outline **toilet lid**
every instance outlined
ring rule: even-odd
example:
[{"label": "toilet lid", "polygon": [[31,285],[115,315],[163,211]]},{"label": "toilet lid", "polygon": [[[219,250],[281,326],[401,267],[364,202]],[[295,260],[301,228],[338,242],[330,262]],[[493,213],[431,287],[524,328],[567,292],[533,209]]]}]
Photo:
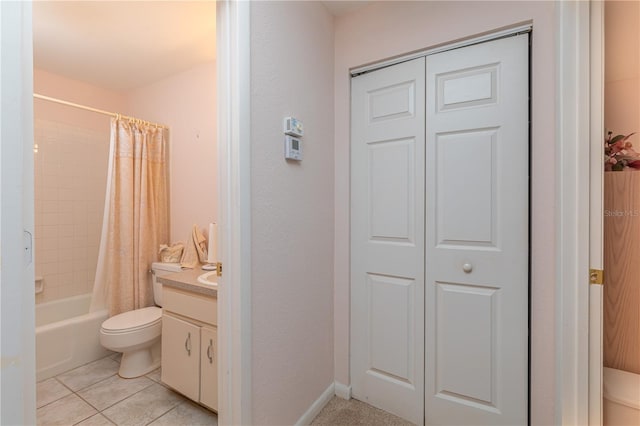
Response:
[{"label": "toilet lid", "polygon": [[153,325],[161,320],[162,312],[161,308],[154,306],[122,313],[114,316],[108,319],[102,323],[102,329],[108,332],[117,332],[128,331]]}]

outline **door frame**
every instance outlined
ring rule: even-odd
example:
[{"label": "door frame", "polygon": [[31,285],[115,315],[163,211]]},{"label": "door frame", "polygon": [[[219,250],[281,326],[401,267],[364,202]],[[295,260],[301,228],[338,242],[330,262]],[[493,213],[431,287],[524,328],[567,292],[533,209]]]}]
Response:
[{"label": "door frame", "polygon": [[[0,206],[1,241],[0,296],[1,355],[2,361],[0,368],[0,404],[4,409],[0,410],[0,424],[36,424],[35,348],[35,305],[33,247],[34,219],[33,142],[33,84],[31,2],[20,2],[0,2],[0,90],[2,94],[0,108],[0,129],[2,141],[0,148],[1,193]],[[24,251],[29,245],[31,251]]]},{"label": "door frame", "polygon": [[[590,128],[590,233],[589,252],[590,268],[604,270],[603,216],[604,208],[604,171],[603,167],[604,157],[603,147],[604,127],[604,53],[605,45],[604,22],[604,1],[591,1],[590,8]],[[589,347],[588,351],[589,361],[589,383],[588,387],[589,425],[594,426],[601,426],[603,421],[603,285],[589,284],[589,313],[588,317],[589,339]]]},{"label": "door frame", "polygon": [[558,152],[556,183],[557,219],[556,320],[556,389],[557,423],[565,425],[601,425],[602,386],[601,377],[601,331],[602,325],[601,288],[589,284],[589,270],[591,266],[601,269],[602,172],[595,172],[602,170],[603,104],[603,1],[596,0],[588,2],[559,2],[557,6],[557,87],[558,105],[557,140]]},{"label": "door frame", "polygon": [[250,110],[250,2],[220,0],[216,2],[217,36],[218,156],[219,160],[218,177],[218,200],[221,229],[219,246],[224,271],[221,280],[218,318],[220,323],[218,338],[218,347],[223,349],[219,351],[219,423],[223,425],[252,424],[251,366],[251,255],[250,166]]},{"label": "door frame", "polygon": [[[220,341],[227,342],[219,355],[220,424],[251,424],[251,358],[250,203],[250,136],[248,126],[243,126],[250,112],[250,37],[249,2],[217,1],[218,136],[219,156],[218,189],[221,229],[220,251],[225,273],[220,290],[222,301],[219,309]],[[12,410],[2,410],[2,424],[35,424],[35,335],[34,313],[35,297],[31,286],[34,278],[33,262],[25,267],[23,263],[23,229],[33,234],[33,165],[31,153],[33,138],[32,38],[31,1],[19,2],[0,2],[0,15],[2,36],[1,53],[2,103],[12,108],[0,108],[0,123],[3,141],[0,149],[2,202],[0,208],[3,265],[2,270],[1,324],[21,324],[20,328],[12,327],[2,334],[2,388],[17,390],[9,393],[2,391],[2,406],[11,406]]]}]

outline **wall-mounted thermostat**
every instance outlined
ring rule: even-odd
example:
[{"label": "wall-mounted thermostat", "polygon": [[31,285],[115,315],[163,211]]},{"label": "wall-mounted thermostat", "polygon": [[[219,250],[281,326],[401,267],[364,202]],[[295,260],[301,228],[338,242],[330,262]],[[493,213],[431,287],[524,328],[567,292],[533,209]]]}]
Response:
[{"label": "wall-mounted thermostat", "polygon": [[302,137],[304,134],[304,129],[302,121],[292,117],[285,117],[284,120],[284,126],[283,124],[285,134],[298,137]]},{"label": "wall-mounted thermostat", "polygon": [[285,138],[285,158],[288,159],[300,161],[302,160],[303,153],[302,152],[302,142],[300,139],[286,135]]}]

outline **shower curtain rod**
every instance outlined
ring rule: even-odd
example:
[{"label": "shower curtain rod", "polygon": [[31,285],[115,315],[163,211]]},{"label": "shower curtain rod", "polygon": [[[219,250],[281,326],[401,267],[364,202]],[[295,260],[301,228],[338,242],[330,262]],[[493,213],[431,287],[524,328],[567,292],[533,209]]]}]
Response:
[{"label": "shower curtain rod", "polygon": [[127,116],[120,114],[94,108],[83,105],[70,102],[55,98],[34,93],[32,97],[39,99],[69,106],[110,116],[127,120],[134,122],[142,123],[154,126],[158,128],[168,129],[168,126],[147,121]]}]

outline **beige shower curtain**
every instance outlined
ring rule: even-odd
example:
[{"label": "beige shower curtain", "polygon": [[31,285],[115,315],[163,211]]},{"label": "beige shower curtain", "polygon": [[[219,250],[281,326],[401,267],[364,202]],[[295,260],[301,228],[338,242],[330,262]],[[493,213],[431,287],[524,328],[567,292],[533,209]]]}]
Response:
[{"label": "beige shower curtain", "polygon": [[167,144],[168,130],[124,119],[113,118],[111,122],[111,151],[103,228],[91,311],[107,307],[110,316],[127,311],[153,305],[153,293],[149,278],[150,264],[157,260],[159,245],[169,243],[169,230]]}]

